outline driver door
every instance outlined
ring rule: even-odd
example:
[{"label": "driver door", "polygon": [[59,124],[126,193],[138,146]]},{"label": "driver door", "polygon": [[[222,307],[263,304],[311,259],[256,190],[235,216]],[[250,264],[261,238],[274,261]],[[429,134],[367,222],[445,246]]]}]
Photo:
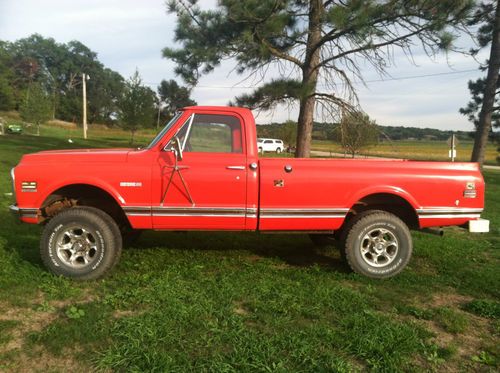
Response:
[{"label": "driver door", "polygon": [[157,229],[216,230],[241,230],[245,229],[246,209],[246,183],[247,173],[244,134],[240,118],[234,115],[222,114],[198,114],[194,113],[184,123],[174,136],[178,139],[182,157],[169,150],[175,146],[173,141],[166,145],[167,150],[160,153],[156,172],[160,180],[160,187],[153,191],[153,204],[152,211],[153,227]]}]

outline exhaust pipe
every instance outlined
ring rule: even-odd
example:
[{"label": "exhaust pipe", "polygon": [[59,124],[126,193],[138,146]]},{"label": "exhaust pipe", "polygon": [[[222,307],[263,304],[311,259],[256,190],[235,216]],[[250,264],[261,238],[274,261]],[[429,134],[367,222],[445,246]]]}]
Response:
[{"label": "exhaust pipe", "polygon": [[438,229],[432,228],[424,228],[420,230],[423,233],[431,234],[439,236],[443,236],[444,234],[444,232],[442,228],[436,228]]}]

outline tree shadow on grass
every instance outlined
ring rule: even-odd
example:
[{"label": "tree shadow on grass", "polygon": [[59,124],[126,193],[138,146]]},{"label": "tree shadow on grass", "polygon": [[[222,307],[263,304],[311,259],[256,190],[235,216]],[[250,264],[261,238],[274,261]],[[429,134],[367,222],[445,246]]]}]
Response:
[{"label": "tree shadow on grass", "polygon": [[231,232],[144,232],[137,242],[130,249],[142,249],[166,247],[170,249],[183,250],[219,251],[222,258],[224,251],[236,251],[240,253],[247,252],[249,260],[254,260],[260,258],[278,259],[288,266],[307,268],[317,266],[341,273],[346,273],[350,272],[347,266],[340,256],[338,250],[332,247],[320,248],[315,247],[307,235],[297,234],[261,234],[253,232],[243,232],[239,233]]}]

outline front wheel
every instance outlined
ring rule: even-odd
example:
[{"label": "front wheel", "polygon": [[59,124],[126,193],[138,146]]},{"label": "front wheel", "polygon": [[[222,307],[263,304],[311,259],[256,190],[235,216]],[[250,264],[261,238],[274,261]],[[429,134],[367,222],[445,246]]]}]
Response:
[{"label": "front wheel", "polygon": [[42,259],[47,268],[55,274],[80,280],[92,280],[103,276],[118,262],[122,247],[122,240],[119,228],[111,217],[102,211],[92,207],[74,207],[60,212],[48,222],[42,233],[40,249]]},{"label": "front wheel", "polygon": [[345,242],[345,255],[348,263],[352,270],[368,277],[381,279],[391,277],[402,271],[408,263],[412,254],[412,240],[410,232],[406,224],[395,215],[385,212],[377,211],[360,217],[352,226],[348,232]]}]

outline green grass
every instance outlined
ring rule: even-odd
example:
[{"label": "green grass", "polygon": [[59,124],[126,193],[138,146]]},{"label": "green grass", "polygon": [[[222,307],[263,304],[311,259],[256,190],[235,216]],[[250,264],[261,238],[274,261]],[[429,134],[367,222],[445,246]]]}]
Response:
[{"label": "green grass", "polygon": [[500,367],[498,308],[500,293],[499,261],[500,233],[500,172],[485,172],[487,189],[485,217],[491,220],[491,234],[473,235],[458,229],[447,229],[444,238],[414,233],[414,256],[408,268],[394,279],[375,281],[350,273],[334,248],[315,249],[306,235],[261,235],[253,233],[173,233],[147,232],[133,248],[125,250],[120,263],[110,276],[98,281],[78,283],[50,275],[43,267],[38,252],[40,227],[18,224],[6,211],[11,202],[9,172],[23,153],[45,149],[79,147],[127,146],[128,134],[91,132],[88,142],[69,134],[74,142],[69,144],[67,129],[44,127],[40,138],[28,135],[0,137],[0,370],[44,369],[64,371],[67,366],[120,371],[259,371],[287,372],[350,371],[494,370]]},{"label": "green grass", "polygon": [[[413,141],[403,140],[405,141],[382,142],[375,146],[360,150],[360,154],[364,155],[380,157],[401,158],[419,160],[449,161],[448,155],[449,147],[446,141],[418,140]],[[324,140],[314,140],[311,149],[316,150],[343,154],[344,152],[340,144]],[[457,154],[457,161],[470,161],[473,145],[473,141],[462,141],[456,146]],[[486,149],[485,160],[485,164],[497,165],[498,163],[496,159],[499,154],[497,150],[498,145],[489,142]]]}]

